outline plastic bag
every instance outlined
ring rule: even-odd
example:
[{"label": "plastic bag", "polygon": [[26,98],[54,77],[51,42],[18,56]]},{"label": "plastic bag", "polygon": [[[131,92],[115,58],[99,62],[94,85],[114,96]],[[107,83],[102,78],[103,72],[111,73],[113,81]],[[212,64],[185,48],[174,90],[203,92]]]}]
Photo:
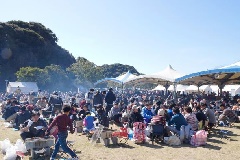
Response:
[{"label": "plastic bag", "polygon": [[0,141],[0,147],[2,148],[0,148],[3,154],[4,153],[5,154],[7,149],[13,146],[11,145],[13,144],[11,144],[9,139],[5,139],[4,141]]},{"label": "plastic bag", "polygon": [[146,126],[148,127],[145,129],[145,134],[146,136],[150,136],[151,131],[152,133],[152,128],[150,126]]},{"label": "plastic bag", "polygon": [[4,155],[4,160],[15,160],[17,156],[16,151],[16,150],[15,146],[11,146],[10,148],[7,148],[6,153],[5,157]]},{"label": "plastic bag", "polygon": [[18,139],[16,142],[15,147],[17,152],[18,151],[19,151],[23,153],[26,153],[27,151],[26,147],[24,143],[21,139]]},{"label": "plastic bag", "polygon": [[5,122],[4,125],[6,128],[13,128],[13,124],[8,122]]},{"label": "plastic bag", "polygon": [[181,142],[179,138],[180,137],[175,136],[177,135],[174,135],[170,136],[168,139],[167,138],[165,143],[171,146],[176,146],[181,144]]},{"label": "plastic bag", "polygon": [[191,139],[190,144],[196,146],[206,145],[207,139],[207,132],[204,130],[199,130],[201,131],[197,131],[196,134],[191,137]]}]

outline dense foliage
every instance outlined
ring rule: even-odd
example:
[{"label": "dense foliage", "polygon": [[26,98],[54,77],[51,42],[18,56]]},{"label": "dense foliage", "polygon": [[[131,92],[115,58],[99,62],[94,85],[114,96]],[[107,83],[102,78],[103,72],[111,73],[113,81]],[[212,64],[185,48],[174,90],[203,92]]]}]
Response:
[{"label": "dense foliage", "polygon": [[0,22],[0,54],[1,52],[0,61],[0,82],[1,90],[5,90],[5,80],[12,81],[32,81],[37,82],[39,87],[43,89],[52,89],[67,90],[81,86],[90,87],[98,80],[107,77],[116,77],[129,70],[132,73],[139,74],[134,67],[126,65],[118,64],[98,66],[82,57],[77,58],[77,60],[66,50],[57,44],[58,38],[52,31],[40,23],[32,22],[14,21],[10,21],[6,23]]}]

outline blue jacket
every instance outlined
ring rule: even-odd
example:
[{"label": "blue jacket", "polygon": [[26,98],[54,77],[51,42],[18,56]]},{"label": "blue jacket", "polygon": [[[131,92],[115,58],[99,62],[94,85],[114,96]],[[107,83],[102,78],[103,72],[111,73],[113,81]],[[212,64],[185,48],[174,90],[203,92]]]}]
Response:
[{"label": "blue jacket", "polygon": [[171,120],[168,122],[168,126],[173,125],[174,125],[175,128],[180,131],[181,126],[184,125],[186,126],[187,124],[187,122],[183,115],[180,113],[178,114],[174,114],[176,115],[172,116]]},{"label": "blue jacket", "polygon": [[94,122],[93,124],[94,120],[94,117],[92,116],[87,116],[84,118],[85,124],[85,126],[87,130],[90,130],[94,128]]},{"label": "blue jacket", "polygon": [[151,110],[149,110],[145,107],[142,108],[142,113],[141,113],[144,119],[145,117],[147,120],[151,120],[152,119],[152,115],[153,117],[154,115]]},{"label": "blue jacket", "polygon": [[170,118],[172,118],[173,115],[174,117],[173,111],[172,113],[172,109],[168,109],[167,112]]}]

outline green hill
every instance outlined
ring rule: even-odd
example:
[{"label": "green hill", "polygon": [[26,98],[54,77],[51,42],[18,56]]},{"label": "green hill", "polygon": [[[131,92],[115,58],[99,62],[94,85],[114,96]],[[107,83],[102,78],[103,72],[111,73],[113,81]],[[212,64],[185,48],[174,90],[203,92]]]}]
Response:
[{"label": "green hill", "polygon": [[[58,88],[65,83],[71,83],[75,86],[80,84],[83,85],[87,82],[91,84],[102,78],[109,77],[117,77],[122,73],[130,70],[132,73],[139,74],[137,70],[133,67],[128,65],[117,64],[98,66],[82,57],[76,58],[65,49],[57,44],[58,38],[51,30],[40,23],[34,22],[12,21],[7,22],[0,22],[0,90],[5,90],[5,80],[12,81],[35,81],[44,89],[49,88],[49,86]],[[67,86],[71,88],[71,84]],[[55,82],[57,78],[59,80]]]}]

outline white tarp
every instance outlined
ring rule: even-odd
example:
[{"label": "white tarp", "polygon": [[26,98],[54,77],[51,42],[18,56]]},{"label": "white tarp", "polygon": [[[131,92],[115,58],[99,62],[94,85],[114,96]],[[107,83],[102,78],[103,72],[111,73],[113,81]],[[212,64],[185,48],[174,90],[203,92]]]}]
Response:
[{"label": "white tarp", "polygon": [[237,95],[235,94],[240,94],[240,85],[226,85],[223,89],[223,91],[227,91],[231,93],[234,89],[234,94]]},{"label": "white tarp", "polygon": [[110,81],[118,83],[123,84],[131,79],[134,79],[136,76],[137,78],[137,76],[133,74],[128,71],[128,72],[115,78],[106,78],[99,80],[95,83],[93,84],[96,85],[100,83]]},{"label": "white tarp", "polygon": [[164,91],[165,89],[165,87],[161,85],[159,85],[152,90],[155,90]]},{"label": "white tarp", "polygon": [[126,84],[130,84],[147,83],[155,83],[163,85],[163,86],[167,84],[165,83],[173,83],[177,77],[178,78],[182,76],[182,75],[175,70],[173,69],[171,65],[168,66],[168,67],[163,70],[159,72],[147,75],[141,75],[131,79],[130,78],[127,82],[126,80]]},{"label": "white tarp", "polygon": [[[210,86],[208,85],[203,85],[199,87],[199,91],[202,91],[200,92],[205,91],[203,92],[208,93],[212,92],[212,90]],[[198,91],[198,87],[194,85],[190,85],[190,86],[186,88],[186,91],[191,92],[197,92]]]},{"label": "white tarp", "polygon": [[7,88],[7,92],[10,93],[16,92],[18,89],[18,88],[20,89],[22,93],[37,92],[38,92],[38,87],[36,82],[9,82]]},{"label": "white tarp", "polygon": [[[189,86],[185,85],[178,84],[176,87],[176,91],[178,91],[185,92],[186,90]],[[173,85],[169,85],[171,86],[167,89],[170,91],[174,91],[174,86]]]}]

